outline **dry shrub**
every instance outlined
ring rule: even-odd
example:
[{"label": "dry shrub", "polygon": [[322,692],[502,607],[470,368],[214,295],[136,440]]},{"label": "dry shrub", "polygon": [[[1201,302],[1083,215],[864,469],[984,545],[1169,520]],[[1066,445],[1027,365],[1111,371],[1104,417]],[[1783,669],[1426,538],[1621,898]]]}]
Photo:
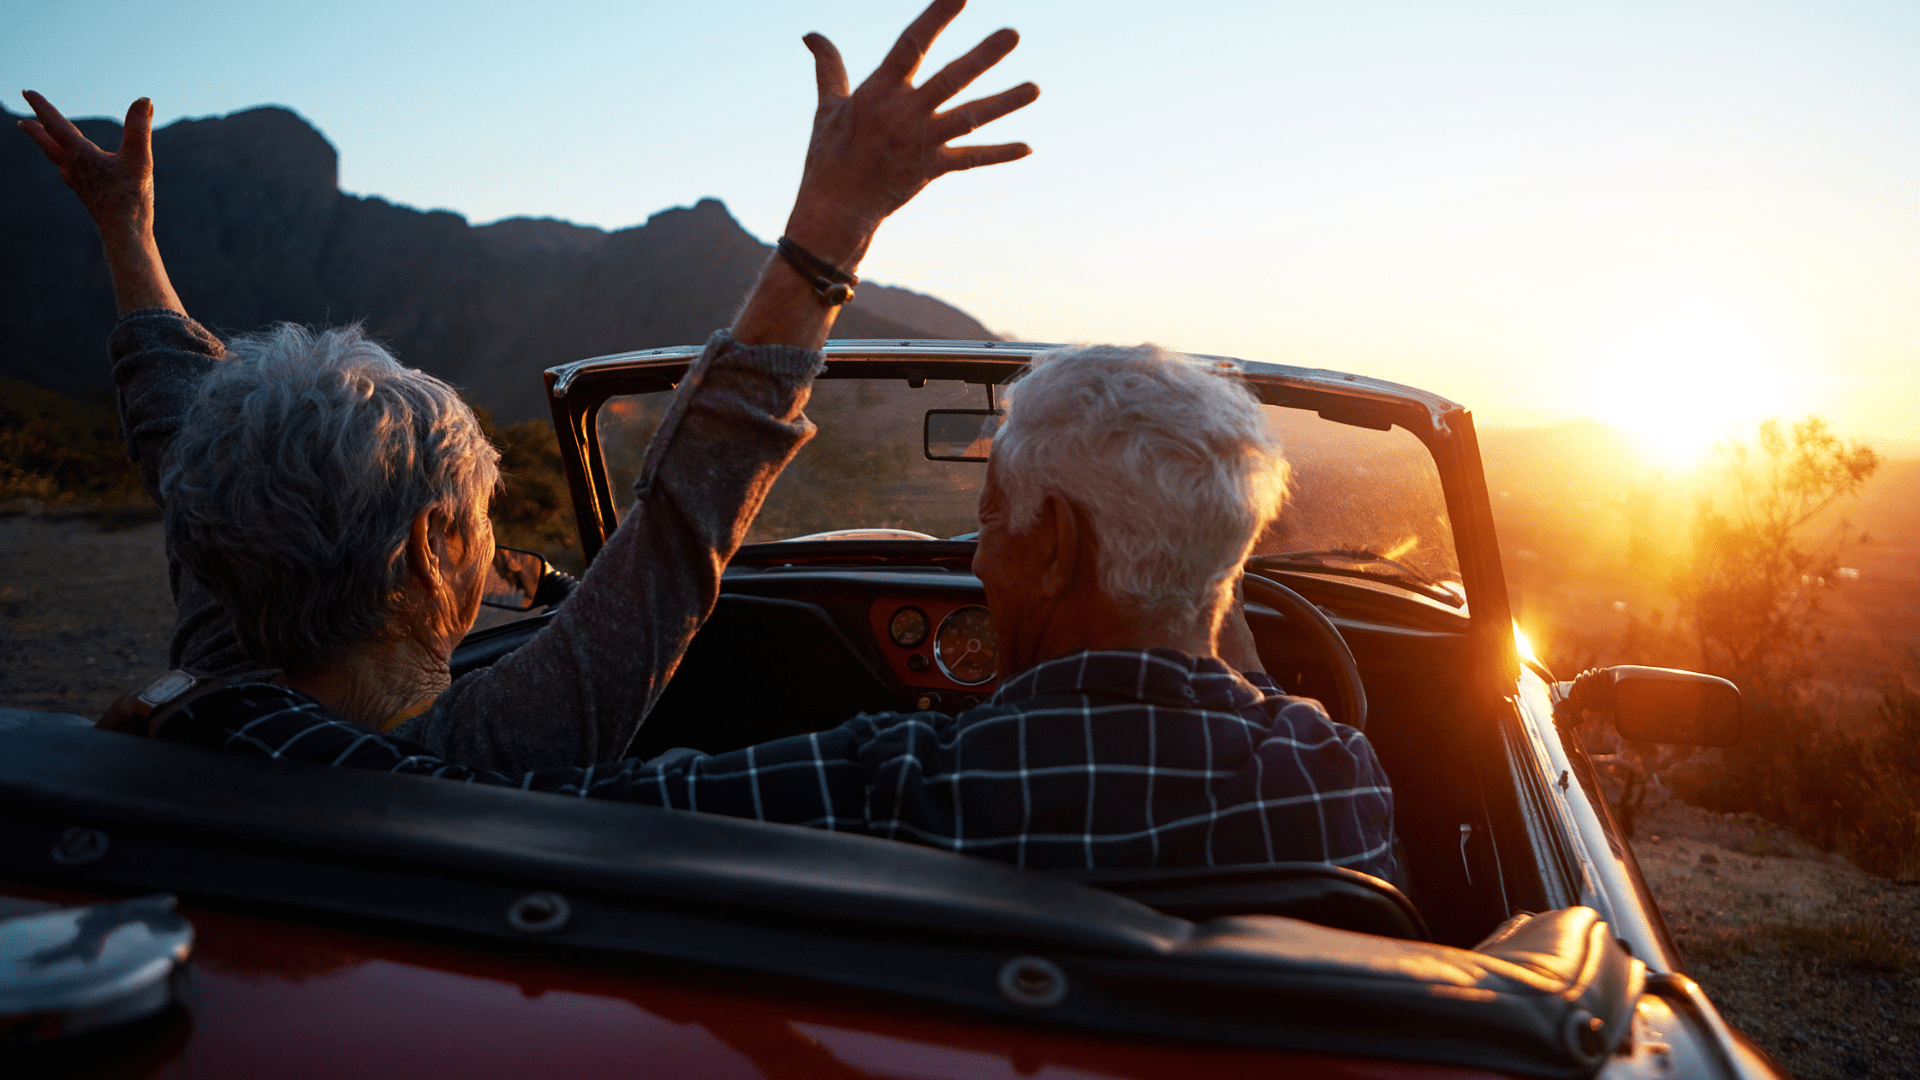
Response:
[{"label": "dry shrub", "polygon": [[[0,376],[0,507],[6,512],[78,513],[111,528],[158,519],[158,509],[147,497],[121,436],[116,408],[108,401],[86,401],[13,379]],[[483,430],[501,451],[502,490],[495,497],[491,512],[499,544],[539,551],[557,565],[577,573],[583,570],[569,491],[555,434],[549,421],[531,420],[499,427],[482,408],[475,408]]]},{"label": "dry shrub", "polygon": [[1716,966],[1764,952],[1782,951],[1796,954],[1824,967],[1871,974],[1898,974],[1920,966],[1920,950],[1908,934],[1883,917],[1872,913],[1865,916],[1815,924],[1760,927],[1691,938],[1684,947],[1689,961]]},{"label": "dry shrub", "polygon": [[103,508],[121,510],[144,506],[152,518],[152,506],[128,457],[121,435],[116,410],[109,403],[84,401],[11,378],[0,378],[0,504],[35,510],[58,510]]},{"label": "dry shrub", "polygon": [[1916,947],[1910,937],[1883,919],[1862,918],[1809,926],[1792,926],[1773,928],[1766,932],[1786,946],[1836,967],[1871,973],[1886,974],[1903,972],[1917,965]]},{"label": "dry shrub", "polygon": [[473,407],[485,435],[499,448],[502,489],[496,493],[490,509],[498,544],[541,552],[552,564],[576,574],[585,572],[570,495],[555,431],[549,421],[535,419],[498,427],[484,407]]},{"label": "dry shrub", "polygon": [[1827,850],[1840,851],[1870,873],[1898,879],[1920,878],[1920,695],[1904,685],[1887,691],[1875,713],[1849,719],[1799,686],[1776,684],[1745,688],[1746,709],[1742,741],[1732,748],[1698,756],[1668,771],[1664,780],[1677,797],[1718,812],[1749,811],[1789,827]]},{"label": "dry shrub", "polygon": [[1881,694],[1877,709],[1849,702],[1863,692],[1820,682],[1833,665],[1818,617],[1822,592],[1835,586],[1838,558],[1850,535],[1844,522],[1825,538],[1815,535],[1822,513],[1860,490],[1880,467],[1880,457],[1868,447],[1838,439],[1819,417],[1788,424],[1770,420],[1758,426],[1755,443],[1723,447],[1724,480],[1718,501],[1704,495],[1695,508],[1689,544],[1668,580],[1672,613],[1656,609],[1629,622],[1625,646],[1642,661],[1694,667],[1730,678],[1742,689],[1745,707],[1741,742],[1727,749],[1649,765],[1679,798],[1718,811],[1749,811],[1794,829],[1824,848],[1845,853],[1870,872],[1899,879],[1920,876],[1920,695],[1902,682]]}]

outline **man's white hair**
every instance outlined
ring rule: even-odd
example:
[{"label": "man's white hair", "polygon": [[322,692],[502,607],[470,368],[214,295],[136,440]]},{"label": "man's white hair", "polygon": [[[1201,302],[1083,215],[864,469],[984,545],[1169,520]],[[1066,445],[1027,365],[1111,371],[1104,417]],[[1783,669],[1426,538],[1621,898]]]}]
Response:
[{"label": "man's white hair", "polygon": [[1278,436],[1268,428],[1261,406],[1236,371],[1154,345],[1069,347],[1038,355],[1008,391],[1005,417],[993,444],[995,479],[1008,501],[1010,523],[1017,532],[1031,528],[1045,495],[1060,495],[1085,512],[1096,539],[1101,587],[1110,597],[1161,617],[1193,618],[1217,606],[1263,528],[1277,515],[1285,494],[1287,471]]},{"label": "man's white hair", "polygon": [[263,333],[236,338],[228,347],[228,360],[205,379],[182,424],[161,486],[168,539],[179,559],[228,610],[241,643],[256,662],[298,671],[326,663],[357,642],[386,629],[403,607],[407,544],[414,516],[433,507],[445,510],[457,531],[471,539],[497,480],[498,453],[457,391],[437,378],[401,365],[357,326],[317,331],[285,323]]}]

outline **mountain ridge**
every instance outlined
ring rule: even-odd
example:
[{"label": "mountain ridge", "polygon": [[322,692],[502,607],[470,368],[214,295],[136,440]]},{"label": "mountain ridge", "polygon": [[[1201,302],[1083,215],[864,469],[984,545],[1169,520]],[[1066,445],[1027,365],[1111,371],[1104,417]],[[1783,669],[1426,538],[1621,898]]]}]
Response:
[{"label": "mountain ridge", "polygon": [[[518,217],[476,226],[452,211],[418,209],[338,189],[338,152],[319,130],[290,109],[271,105],[212,118],[181,120],[155,131],[156,235],[186,310],[226,336],[282,321],[325,325],[360,320],[405,362],[455,383],[503,422],[548,415],[538,372],[555,364],[613,352],[699,342],[730,321],[771,250],[738,224],[717,198],[662,210],[630,229],[603,230],[550,218]],[[11,299],[0,311],[0,372],[67,393],[93,397],[111,389],[103,345],[116,320],[109,277],[90,220],[36,148],[24,137],[0,140],[0,187],[13,195],[0,210],[0,289]],[[907,289],[865,283],[837,322],[834,337],[996,338],[988,329],[956,307]],[[99,145],[118,145],[119,123],[89,118],[75,124]]]}]

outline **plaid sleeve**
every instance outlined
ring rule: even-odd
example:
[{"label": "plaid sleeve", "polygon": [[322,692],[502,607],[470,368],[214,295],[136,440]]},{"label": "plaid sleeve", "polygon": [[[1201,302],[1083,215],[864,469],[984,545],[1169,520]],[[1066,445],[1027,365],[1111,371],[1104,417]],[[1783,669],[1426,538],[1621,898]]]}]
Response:
[{"label": "plaid sleeve", "polygon": [[[1360,731],[1335,721],[1308,699],[1293,698],[1266,672],[1249,672],[1242,675],[1266,696],[1268,709],[1280,706],[1259,755],[1267,764],[1278,764],[1277,774],[1314,792],[1312,829],[1319,835],[1323,859],[1391,881],[1398,875],[1394,853],[1393,798],[1389,780],[1370,743]],[[1304,828],[1306,815],[1296,814]]]},{"label": "plaid sleeve", "polygon": [[1395,875],[1393,848],[1393,797],[1389,781],[1370,743],[1359,730],[1335,722],[1309,702],[1292,700],[1281,706],[1257,751],[1256,781],[1263,790],[1254,802],[1265,807],[1269,830],[1288,839],[1283,846],[1295,850],[1284,857],[1317,859],[1391,880]]},{"label": "plaid sleeve", "polygon": [[629,799],[643,804],[851,832],[866,832],[865,791],[859,757],[861,744],[871,729],[858,721],[827,731],[783,738],[718,755],[691,754],[663,766],[643,766],[633,774]]},{"label": "plaid sleeve", "polygon": [[784,739],[717,756],[692,755],[662,766],[631,759],[584,767],[553,767],[516,774],[470,768],[436,756],[421,745],[347,721],[297,692],[266,684],[245,684],[212,692],[183,706],[164,726],[160,737],[265,757],[342,768],[358,768],[509,787],[562,795],[620,801],[848,831],[864,831],[863,794],[857,755],[861,729],[853,726]]},{"label": "plaid sleeve", "polygon": [[622,799],[621,768],[551,768],[517,775],[474,769],[440,758],[421,745],[346,720],[301,693],[268,684],[242,684],[215,691],[188,703],[169,718],[159,734],[162,738],[270,758],[341,768],[359,768],[566,794]]}]

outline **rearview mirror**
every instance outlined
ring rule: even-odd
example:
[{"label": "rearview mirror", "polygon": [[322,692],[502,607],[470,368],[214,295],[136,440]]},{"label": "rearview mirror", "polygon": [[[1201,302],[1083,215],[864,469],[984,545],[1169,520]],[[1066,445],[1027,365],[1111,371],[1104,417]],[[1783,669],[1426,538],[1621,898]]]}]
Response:
[{"label": "rearview mirror", "polygon": [[489,607],[522,612],[530,610],[541,603],[541,582],[551,569],[546,559],[538,553],[515,548],[497,547],[482,592],[482,604]]},{"label": "rearview mirror", "polygon": [[1591,711],[1611,711],[1619,734],[1629,740],[1680,745],[1729,747],[1739,741],[1742,705],[1739,689],[1726,679],[1683,670],[1625,665],[1585,672],[1575,679],[1565,700],[1573,707]]},{"label": "rearview mirror", "polygon": [[988,458],[991,442],[999,427],[1003,413],[997,410],[953,410],[937,409],[926,412],[924,432],[924,455],[929,460],[986,462]]}]

